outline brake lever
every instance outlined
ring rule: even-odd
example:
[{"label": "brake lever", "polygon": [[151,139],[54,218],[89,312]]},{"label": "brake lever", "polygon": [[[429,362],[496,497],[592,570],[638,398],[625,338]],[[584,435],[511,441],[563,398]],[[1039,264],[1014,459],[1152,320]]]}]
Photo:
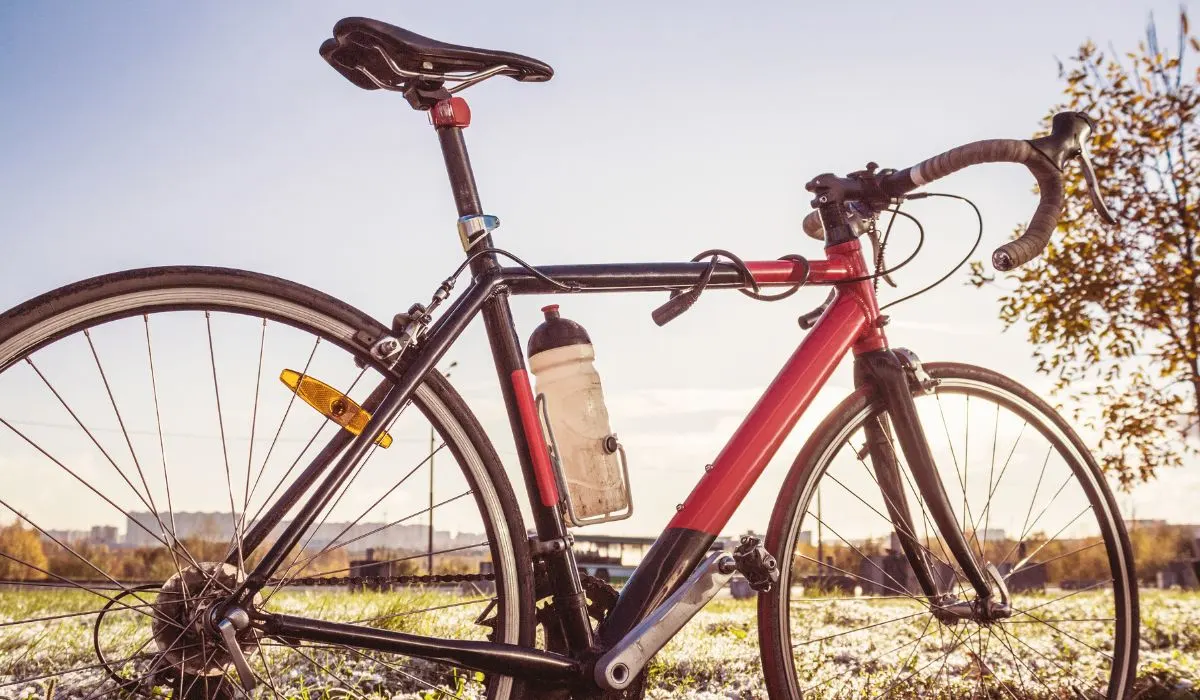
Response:
[{"label": "brake lever", "polygon": [[1087,184],[1090,197],[1094,208],[1104,222],[1111,225],[1116,223],[1116,220],[1103,199],[1095,172],[1091,160],[1090,153],[1087,143],[1081,139],[1079,146],[1079,156],[1084,178]]}]

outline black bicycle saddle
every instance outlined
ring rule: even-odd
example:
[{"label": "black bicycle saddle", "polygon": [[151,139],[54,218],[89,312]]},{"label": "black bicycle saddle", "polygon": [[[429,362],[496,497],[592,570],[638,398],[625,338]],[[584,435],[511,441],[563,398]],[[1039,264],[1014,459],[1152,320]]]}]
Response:
[{"label": "black bicycle saddle", "polygon": [[545,82],[553,76],[553,69],[544,62],[514,53],[443,43],[377,20],[350,16],[337,22],[333,30],[333,38],[325,40],[320,48],[320,55],[340,73],[358,87],[373,90],[380,87],[361,71],[367,71],[378,80],[386,84],[396,85],[410,83],[414,78],[397,74],[380,53],[380,49],[397,66],[406,71],[422,74],[424,82],[438,82],[436,78],[451,73],[475,73],[505,65],[513,78],[525,82]]}]

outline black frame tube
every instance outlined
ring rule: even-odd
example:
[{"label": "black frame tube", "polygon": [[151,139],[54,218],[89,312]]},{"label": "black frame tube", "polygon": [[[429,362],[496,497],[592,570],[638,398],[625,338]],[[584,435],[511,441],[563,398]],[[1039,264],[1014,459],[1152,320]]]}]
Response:
[{"label": "black frame tube", "polygon": [[[896,532],[900,545],[922,591],[932,604],[936,604],[943,594],[934,577],[927,557],[916,536],[915,526],[902,480],[901,468],[896,457],[893,441],[888,438],[891,427],[882,414],[869,419],[864,427],[865,439],[869,457],[874,468],[876,480],[884,500],[886,510]],[[860,355],[854,361],[854,383],[856,389],[877,384],[866,363]],[[893,581],[891,585],[898,586],[907,593],[907,582]]]},{"label": "black frame tube", "polygon": [[519,677],[533,677],[548,681],[569,681],[580,676],[580,663],[573,658],[536,649],[497,643],[427,637],[345,623],[330,622],[287,615],[272,615],[262,622],[263,631],[269,635],[343,645],[411,656],[479,671]]},{"label": "black frame tube", "polygon": [[[937,529],[968,580],[985,606],[992,596],[991,587],[959,526],[939,475],[927,440],[917,414],[906,371],[899,358],[890,349],[859,354],[856,358],[856,366],[876,388],[886,408],[907,463]],[[905,553],[910,562],[924,560],[921,550]],[[907,539],[900,537],[902,547],[908,547]]]},{"label": "black frame tube", "polygon": [[[345,479],[374,443],[386,426],[410,398],[415,389],[464,329],[489,297],[493,284],[472,284],[437,326],[438,333],[429,335],[429,340],[413,358],[397,381],[387,392],[362,434],[352,439],[336,465],[238,589],[232,597],[238,605],[245,605],[268,581]],[[279,501],[270,509],[263,519],[279,522],[293,504]],[[318,473],[328,467],[328,462],[317,469]],[[316,465],[310,465],[305,474],[313,470]]]},{"label": "black frame tube", "polygon": [[[708,261],[695,262],[633,263],[612,263],[538,266],[537,270],[543,275],[565,285],[576,287],[578,292],[658,291],[689,288],[696,284],[710,265]],[[524,267],[502,267],[498,272],[504,283],[514,295],[561,293],[568,291],[547,282]],[[718,262],[706,287],[714,288],[749,288],[747,281],[734,264]]]}]

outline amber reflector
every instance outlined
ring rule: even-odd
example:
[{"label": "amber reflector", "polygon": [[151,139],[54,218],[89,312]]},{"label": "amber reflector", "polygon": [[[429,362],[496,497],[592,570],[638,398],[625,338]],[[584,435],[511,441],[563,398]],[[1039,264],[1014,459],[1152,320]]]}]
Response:
[{"label": "amber reflector", "polygon": [[[304,375],[286,368],[280,375],[281,381],[303,400],[319,412],[355,435],[361,434],[372,416],[351,399],[332,387],[312,377]],[[385,430],[376,441],[379,446],[386,449],[393,443],[392,438]]]}]

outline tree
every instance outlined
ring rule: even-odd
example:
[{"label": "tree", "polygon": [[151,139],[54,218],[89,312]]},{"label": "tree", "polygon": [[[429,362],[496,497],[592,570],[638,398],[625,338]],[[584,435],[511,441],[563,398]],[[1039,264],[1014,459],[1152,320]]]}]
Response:
[{"label": "tree", "polygon": [[[1200,130],[1194,122],[1200,98],[1200,69],[1193,75],[1184,63],[1200,49],[1200,42],[1189,33],[1186,13],[1181,13],[1177,47],[1167,50],[1160,46],[1153,18],[1137,51],[1121,56],[1112,48],[1104,52],[1088,40],[1059,72],[1065,83],[1065,100],[1052,113],[1066,109],[1086,112],[1098,121],[1092,144],[1097,174],[1119,224],[1107,228],[1092,209],[1079,168],[1067,169],[1067,202],[1059,228],[1042,257],[1006,275],[1018,286],[1001,297],[1000,317],[1006,326],[1027,322],[1039,370],[1056,378],[1055,391],[1072,399],[1081,418],[1100,433],[1099,455],[1105,468],[1127,485],[1151,478],[1157,469],[1177,466],[1197,448],[1189,439],[1200,424],[1200,214]],[[978,286],[991,281],[979,263],[972,263],[972,283]]]},{"label": "tree", "polygon": [[44,574],[36,569],[46,570],[47,562],[38,533],[32,528],[24,528],[19,520],[0,529],[0,550],[4,555],[0,560],[0,578],[15,580],[33,580],[46,578]]}]

